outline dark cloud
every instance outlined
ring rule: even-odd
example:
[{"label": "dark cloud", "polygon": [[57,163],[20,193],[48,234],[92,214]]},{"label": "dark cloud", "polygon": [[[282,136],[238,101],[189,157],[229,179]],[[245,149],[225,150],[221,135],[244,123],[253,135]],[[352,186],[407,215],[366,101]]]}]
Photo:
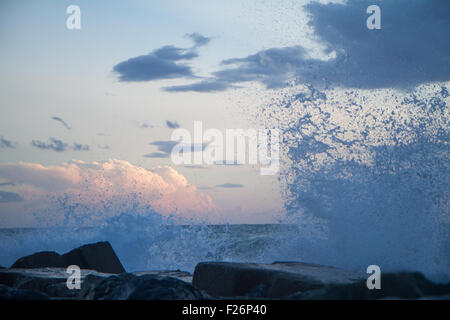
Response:
[{"label": "dark cloud", "polygon": [[214,81],[204,81],[187,85],[183,85],[164,87],[163,90],[169,92],[187,92],[191,91],[196,92],[214,92],[223,91],[230,88],[236,87],[229,83],[222,81],[218,81],[212,80]]},{"label": "dark cloud", "polygon": [[168,128],[170,128],[175,129],[180,127],[180,126],[176,121],[172,121],[166,120],[166,124]]},{"label": "dark cloud", "polygon": [[208,44],[211,40],[211,39],[202,35],[198,33],[192,33],[190,34],[186,34],[185,36],[193,40],[195,44],[194,46],[197,47],[203,46]]},{"label": "dark cloud", "polygon": [[136,57],[120,63],[114,67],[114,71],[119,74],[119,80],[125,82],[151,81],[152,80],[177,78],[186,77],[192,77],[193,75],[191,68],[189,66],[177,64],[171,61],[158,58],[151,54],[148,55]]},{"label": "dark cloud", "polygon": [[[319,38],[327,45],[329,51],[336,51],[336,58],[326,62],[304,59],[305,63],[296,73],[303,81],[313,82],[323,78],[329,83],[346,87],[365,88],[383,88],[390,87],[403,88],[415,86],[424,83],[450,80],[450,36],[450,0],[417,0],[413,1],[407,0],[383,1],[378,4],[381,8],[381,30],[368,30],[365,24],[368,14],[364,14],[368,6],[374,4],[372,0],[353,0],[347,1],[347,5],[311,3],[307,8],[311,14],[312,19],[311,24]],[[311,69],[307,68],[310,63]]]},{"label": "dark cloud", "polygon": [[89,145],[85,145],[77,143],[74,143],[72,147],[72,150],[77,151],[88,151],[90,149]]},{"label": "dark cloud", "polygon": [[152,152],[154,153],[145,154],[144,157],[149,158],[166,158],[170,156],[170,153],[158,152]]},{"label": "dark cloud", "polygon": [[305,7],[310,15],[310,24],[315,33],[315,38],[323,44],[332,58],[325,60],[312,58],[301,45],[266,49],[246,57],[229,59],[222,61],[220,70],[214,73],[212,79],[192,84],[162,88],[166,91],[185,91],[210,92],[226,90],[236,84],[249,81],[258,82],[269,88],[277,88],[285,86],[291,80],[316,86],[332,86],[352,88],[387,88],[408,89],[424,83],[450,81],[450,0],[434,0],[431,5],[430,0],[401,0],[380,2],[381,12],[381,30],[369,30],[366,26],[366,19],[370,16],[366,12],[367,7],[374,4],[374,0],[348,0],[344,4],[312,2]]},{"label": "dark cloud", "polygon": [[216,187],[223,188],[241,188],[245,186],[241,184],[225,183],[224,184],[216,185]]},{"label": "dark cloud", "polygon": [[150,143],[150,145],[158,146],[157,147],[158,151],[168,154],[170,154],[174,146],[178,144],[180,142],[174,141],[155,141]]},{"label": "dark cloud", "polygon": [[1,191],[0,189],[0,203],[1,203],[20,202],[25,200],[20,196],[20,195],[14,192]]},{"label": "dark cloud", "polygon": [[135,57],[119,63],[113,67],[113,71],[117,73],[119,77],[119,81],[130,82],[150,81],[162,79],[185,78],[195,77],[191,67],[184,62],[198,57],[197,48],[208,43],[209,39],[199,34],[195,33],[186,35],[195,42],[192,48],[180,48],[170,45],[162,47],[153,51],[148,54]]},{"label": "dark cloud", "polygon": [[[151,158],[165,158],[170,156],[172,151],[173,147],[180,143],[181,142],[175,141],[155,141],[150,143],[150,145],[152,145],[157,146],[158,152],[155,152],[144,155],[144,157]],[[208,146],[208,144],[206,143],[200,145],[198,144],[190,144],[182,143],[186,150],[186,152],[197,152],[197,146],[199,150],[204,151]]]},{"label": "dark cloud", "polygon": [[0,136],[0,148],[10,148],[14,149],[16,144],[11,141],[6,139],[2,136]]},{"label": "dark cloud", "polygon": [[90,150],[89,145],[85,145],[77,143],[73,143],[70,147],[68,143],[66,143],[61,140],[54,138],[50,138],[50,142],[46,142],[38,140],[32,140],[32,146],[42,150],[52,150],[58,152],[62,152],[67,151],[70,149],[74,151],[86,151]]},{"label": "dark cloud", "polygon": [[61,118],[56,116],[52,116],[54,117],[50,118],[61,123],[66,129],[70,130],[72,128]]},{"label": "dark cloud", "polygon": [[138,126],[143,129],[153,128],[153,125],[152,125],[148,123],[145,122],[140,125]]},{"label": "dark cloud", "polygon": [[52,138],[50,138],[50,142],[45,142],[38,140],[32,140],[32,146],[33,146],[39,149],[46,150],[52,150],[58,152],[62,152],[67,150],[68,146],[68,144],[58,139]]}]

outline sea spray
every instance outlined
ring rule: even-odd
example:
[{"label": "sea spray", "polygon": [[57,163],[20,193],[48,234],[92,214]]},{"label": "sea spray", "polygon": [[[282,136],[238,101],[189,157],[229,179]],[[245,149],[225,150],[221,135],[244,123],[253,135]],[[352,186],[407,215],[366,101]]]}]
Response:
[{"label": "sea spray", "polygon": [[283,146],[284,156],[280,180],[283,186],[286,209],[289,221],[297,223],[301,230],[298,236],[282,245],[280,259],[289,258],[347,268],[363,272],[368,265],[377,264],[385,271],[402,270],[420,271],[437,280],[450,280],[450,223],[448,200],[450,175],[449,160],[449,131],[448,88],[440,85],[423,86],[410,93],[398,92],[394,90],[353,90],[325,89],[321,91],[311,86],[294,84],[273,96],[271,103],[261,109],[260,116],[270,125],[283,128]]}]

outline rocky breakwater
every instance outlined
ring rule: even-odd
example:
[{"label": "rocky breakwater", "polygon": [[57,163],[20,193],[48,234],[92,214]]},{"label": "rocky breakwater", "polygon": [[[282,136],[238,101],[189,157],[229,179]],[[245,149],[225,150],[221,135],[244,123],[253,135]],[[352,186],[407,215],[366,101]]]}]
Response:
[{"label": "rocky breakwater", "polygon": [[[109,242],[100,242],[92,244],[88,244],[61,255],[59,253],[46,251],[33,254],[19,259],[8,269],[0,269],[0,299],[16,300],[71,299],[79,299],[88,300],[92,299],[103,300],[115,299],[119,300],[172,299],[202,299],[206,297],[202,292],[191,285],[191,274],[177,270],[173,271],[146,271],[131,273],[127,273]],[[80,269],[80,289],[68,288],[67,282],[69,275],[66,268],[71,265],[77,265]]]},{"label": "rocky breakwater", "polygon": [[[67,299],[94,300],[143,300],[174,299],[191,300],[216,299],[339,299],[450,299],[450,283],[444,284],[433,283],[419,273],[406,272],[390,273],[381,273],[381,290],[369,290],[366,284],[367,274],[353,272],[327,266],[296,262],[276,262],[268,264],[217,262],[202,262],[197,265],[193,275],[179,270],[146,271],[127,273],[113,249],[107,241],[82,246],[62,255],[55,252],[40,252],[19,259],[9,268],[0,269],[0,299],[14,300]],[[70,265],[77,265],[81,268],[79,276],[80,284],[79,289],[68,286],[69,275],[66,268]]]},{"label": "rocky breakwater", "polygon": [[214,298],[219,299],[241,298],[307,300],[327,300],[402,299],[450,299],[450,283],[440,284],[429,281],[421,273],[409,272],[381,273],[381,289],[369,290],[366,283],[368,275],[364,273],[358,273],[326,266],[296,262],[275,262],[271,264],[238,263],[222,262],[202,262],[197,265],[193,277],[193,285],[202,290]]}]

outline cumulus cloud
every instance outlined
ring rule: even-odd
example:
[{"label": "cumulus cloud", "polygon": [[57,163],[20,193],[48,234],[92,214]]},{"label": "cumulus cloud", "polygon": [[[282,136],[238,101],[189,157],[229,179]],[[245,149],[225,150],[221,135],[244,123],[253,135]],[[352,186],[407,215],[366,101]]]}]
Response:
[{"label": "cumulus cloud", "polygon": [[[171,215],[188,218],[207,217],[216,210],[214,203],[210,197],[199,192],[195,186],[189,183],[185,177],[172,168],[167,166],[148,169],[133,165],[128,162],[114,159],[104,162],[92,162],[74,161],[57,166],[47,166],[30,163],[0,164],[0,178],[10,180],[22,186],[16,192],[21,192],[26,201],[40,203],[44,200],[46,209],[42,212],[59,212],[63,216],[70,213],[89,219],[105,218],[123,213],[129,209],[144,214],[151,210],[166,216]],[[11,200],[13,195],[0,194],[1,197],[5,196]]]},{"label": "cumulus cloud", "polygon": [[191,48],[181,48],[170,45],[164,46],[153,51],[148,54],[131,58],[118,64],[113,67],[113,71],[117,73],[119,77],[119,81],[128,82],[134,82],[158,80],[162,79],[189,78],[195,77],[192,70],[185,62],[198,57],[197,48],[207,44],[210,39],[197,33],[185,35],[195,43]]},{"label": "cumulus cloud", "polygon": [[70,130],[71,128],[72,127],[68,125],[62,118],[56,116],[52,116],[54,117],[50,118],[61,123],[66,129]]},{"label": "cumulus cloud", "polygon": [[10,148],[14,149],[15,148],[15,144],[11,141],[6,139],[2,136],[0,136],[0,148]]},{"label": "cumulus cloud", "polygon": [[44,150],[52,150],[58,152],[62,152],[67,151],[70,149],[74,151],[87,151],[90,149],[89,145],[84,145],[76,142],[71,145],[68,144],[59,139],[54,138],[50,138],[50,142],[46,142],[38,140],[32,140],[32,146],[39,149]]},{"label": "cumulus cloud", "polygon": [[369,30],[366,25],[366,19],[370,16],[365,12],[369,6],[374,4],[374,0],[348,0],[342,3],[330,3],[312,2],[304,6],[310,17],[310,25],[314,31],[314,38],[325,47],[324,54],[329,58],[325,59],[314,56],[301,45],[265,49],[245,57],[223,60],[218,71],[214,72],[209,79],[190,84],[164,87],[163,90],[171,92],[183,92],[187,91],[206,92],[224,91],[241,83],[250,81],[260,83],[269,88],[279,88],[285,86],[292,80],[316,86],[332,86],[350,88],[386,88],[407,89],[426,83],[450,81],[450,36],[450,2],[446,0],[414,0],[385,1],[377,3],[381,8],[381,30]]}]

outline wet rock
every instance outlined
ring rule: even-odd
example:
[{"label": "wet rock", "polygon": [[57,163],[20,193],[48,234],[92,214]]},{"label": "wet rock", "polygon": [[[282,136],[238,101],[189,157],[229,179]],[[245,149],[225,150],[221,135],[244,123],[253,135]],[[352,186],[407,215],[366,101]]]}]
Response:
[{"label": "wet rock", "polygon": [[268,296],[268,289],[269,289],[266,285],[262,284],[259,284],[259,285],[252,289],[244,295],[247,297],[252,298],[263,298]]},{"label": "wet rock", "polygon": [[19,268],[39,268],[50,267],[61,268],[65,267],[65,262],[61,255],[55,252],[49,251],[40,252],[27,256],[23,257],[17,260],[11,267],[12,269]]},{"label": "wet rock", "polygon": [[204,262],[197,265],[193,276],[193,285],[214,297],[229,297],[246,296],[253,294],[253,290],[259,286],[260,289],[265,286],[267,290],[266,293],[259,290],[258,294],[265,294],[265,298],[276,299],[286,297],[300,291],[303,292],[321,288],[328,284],[334,283],[343,284],[349,284],[365,278],[365,274],[360,274],[330,267],[298,262],[276,262],[272,264],[235,263],[223,262]]},{"label": "wet rock", "polygon": [[63,255],[62,256],[67,266],[72,265],[76,265],[83,269],[95,270],[100,272],[120,274],[125,272],[124,268],[109,242],[99,242],[94,244],[88,244],[73,250]]},{"label": "wet rock", "polygon": [[92,244],[88,244],[72,250],[65,254],[61,255],[55,252],[47,251],[40,252],[18,259],[11,267],[12,269],[21,268],[65,268],[71,265],[76,265],[83,269],[95,270],[99,272],[109,273],[113,273],[117,274],[126,272],[124,268],[109,242],[100,242]]},{"label": "wet rock", "polygon": [[319,289],[306,292],[299,292],[289,296],[287,299],[318,300],[347,299],[355,300],[378,299],[416,299],[430,297],[450,296],[450,283],[446,284],[437,284],[430,281],[424,277],[421,273],[409,272],[400,272],[396,273],[387,273],[381,275],[381,289],[368,290],[365,280],[350,284],[329,284]]},{"label": "wet rock", "polygon": [[[67,287],[66,282],[69,275],[66,272],[66,268],[42,268],[40,269],[6,269],[0,270],[0,284],[20,290],[32,290],[41,292],[52,298],[73,298],[78,294],[78,290],[72,290]],[[105,278],[111,275],[88,270],[81,270],[81,283],[87,275],[93,275]]]},{"label": "wet rock", "polygon": [[[6,269],[0,270],[0,284],[20,290],[32,290],[41,292],[54,299],[74,299],[79,295],[80,290],[68,288],[66,283],[69,275],[64,268],[35,268],[33,269]],[[173,271],[169,270],[163,270],[159,271],[142,271],[131,274],[126,277],[119,277],[118,284],[123,285],[128,276],[130,281],[136,277],[148,276],[160,278],[165,278],[169,277],[178,279],[189,284],[192,277],[190,273],[177,270]],[[102,273],[91,270],[81,269],[81,289],[86,289],[84,284],[86,277],[90,277],[88,283],[90,287],[93,282],[102,280],[112,276],[112,274]],[[103,285],[106,291],[102,291],[100,287],[94,291],[97,292],[95,297],[89,297],[92,299],[107,296],[114,286],[114,281],[110,280]],[[144,296],[151,296],[148,287]],[[162,296],[163,294],[160,290],[157,296]],[[169,283],[169,287],[174,285]],[[159,286],[165,285],[160,283]]]},{"label": "wet rock", "polygon": [[121,274],[104,278],[93,276],[87,276],[84,281],[80,292],[77,297],[78,299],[97,300],[194,300],[203,299],[204,297],[200,290],[188,283],[175,278],[150,275],[137,276],[132,274]]},{"label": "wet rock", "polygon": [[5,285],[0,284],[0,300],[48,300],[49,298],[48,296],[41,292],[32,290],[21,290],[14,288],[9,287]]},{"label": "wet rock", "polygon": [[148,275],[156,275],[166,277],[170,277],[178,279],[188,283],[192,283],[192,274],[188,272],[179,270],[158,270],[156,271],[141,271],[133,272],[133,274],[137,276]]}]

